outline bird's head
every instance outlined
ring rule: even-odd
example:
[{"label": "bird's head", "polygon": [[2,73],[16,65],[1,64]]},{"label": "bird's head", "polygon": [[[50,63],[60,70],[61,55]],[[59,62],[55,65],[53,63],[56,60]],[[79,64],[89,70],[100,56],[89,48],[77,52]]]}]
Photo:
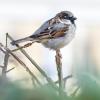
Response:
[{"label": "bird's head", "polygon": [[72,12],[68,11],[63,11],[59,13],[56,15],[57,18],[61,20],[61,21],[65,23],[69,23],[70,25],[70,23],[74,24],[74,23],[77,18],[75,17],[74,16]]}]

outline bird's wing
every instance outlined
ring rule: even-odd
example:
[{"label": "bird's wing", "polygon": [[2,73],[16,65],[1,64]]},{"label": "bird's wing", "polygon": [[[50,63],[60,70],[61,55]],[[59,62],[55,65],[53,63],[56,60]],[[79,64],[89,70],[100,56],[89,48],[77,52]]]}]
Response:
[{"label": "bird's wing", "polygon": [[52,22],[52,19],[48,21],[43,24],[31,37],[33,38],[46,39],[51,39],[64,36],[65,35],[65,31],[68,31],[69,27],[69,25],[65,25],[65,24],[59,22],[55,23],[55,22],[50,23],[51,20]]},{"label": "bird's wing", "polygon": [[47,21],[42,25],[40,26],[41,27],[37,29],[33,34],[34,35],[36,35],[44,33],[49,31],[48,28],[49,26],[50,28],[50,23],[49,22],[51,19]]}]

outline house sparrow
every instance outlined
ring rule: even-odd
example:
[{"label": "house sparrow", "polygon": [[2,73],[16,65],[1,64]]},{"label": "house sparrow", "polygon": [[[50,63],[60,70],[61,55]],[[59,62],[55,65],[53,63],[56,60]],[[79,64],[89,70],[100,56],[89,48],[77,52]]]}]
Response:
[{"label": "house sparrow", "polygon": [[56,50],[61,48],[68,44],[74,37],[75,35],[75,31],[76,27],[75,23],[76,17],[74,17],[74,15],[69,11],[63,11],[57,14],[56,15],[56,16],[47,21],[38,29],[30,36],[20,39],[13,41],[10,43],[13,45],[23,42],[27,41],[31,41],[41,43],[46,47],[51,49]]}]

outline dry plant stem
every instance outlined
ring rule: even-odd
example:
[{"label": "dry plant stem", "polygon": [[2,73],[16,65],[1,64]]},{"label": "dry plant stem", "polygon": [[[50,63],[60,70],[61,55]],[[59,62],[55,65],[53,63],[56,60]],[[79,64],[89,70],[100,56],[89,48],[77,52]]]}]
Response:
[{"label": "dry plant stem", "polygon": [[[35,80],[33,80],[37,77],[34,76],[36,75],[33,74],[32,79],[31,79],[34,86],[36,86]],[[7,43],[8,37],[8,33],[6,33],[6,48],[8,44]],[[14,68],[11,69],[7,71],[8,72],[14,69]],[[19,50],[21,48],[16,48]],[[26,45],[24,46],[28,46],[30,45]],[[31,75],[29,72],[28,73]],[[34,78],[33,77],[34,77],[36,77],[35,78]],[[36,80],[37,81],[39,79]],[[32,46],[32,43],[31,44]],[[23,47],[22,46],[22,48],[23,48]],[[16,50],[15,49],[15,51],[16,51]],[[39,82],[37,82],[37,83],[38,83]]]},{"label": "dry plant stem", "polygon": [[7,73],[13,70],[14,69],[16,68],[14,67],[10,69],[5,72]]},{"label": "dry plant stem", "polygon": [[76,88],[76,90],[70,95],[74,97],[76,95],[80,88],[80,86]]},{"label": "dry plant stem", "polygon": [[[6,79],[6,73],[8,64],[9,54],[7,50],[3,53],[5,53],[4,61],[4,65],[2,69],[2,79]],[[7,35],[6,37],[6,48],[7,46]]]},{"label": "dry plant stem", "polygon": [[9,55],[8,51],[6,51],[4,59],[4,65],[2,69],[2,78],[5,79],[6,77],[7,66],[8,64]]},{"label": "dry plant stem", "polygon": [[[53,80],[49,77],[47,75],[36,62],[29,56],[23,48],[22,48],[20,49],[19,49],[29,60],[38,70],[46,79],[49,83],[49,85],[50,83],[52,87],[56,89],[58,89],[58,87],[54,84]],[[8,37],[11,41],[15,41],[14,40],[8,33]],[[16,47],[20,48],[21,47],[17,44],[16,43]]]},{"label": "dry plant stem", "polygon": [[[67,81],[70,77],[71,79],[72,75],[68,75],[70,76],[67,76],[64,78],[63,79],[64,84],[66,80]],[[55,81],[56,84],[60,83],[59,82],[59,80]]]},{"label": "dry plant stem", "polygon": [[5,54],[7,52],[0,47],[0,51],[1,51]]},{"label": "dry plant stem", "polygon": [[56,60],[57,70],[58,74],[59,86],[59,93],[61,96],[63,89],[63,77],[62,70],[62,66],[61,57],[62,59],[60,52],[60,50],[56,50],[56,57],[55,55]]},{"label": "dry plant stem", "polygon": [[[73,75],[68,75],[70,76],[65,76],[67,77],[63,78],[64,89],[65,88],[65,84],[68,79],[73,77],[71,76]],[[57,84],[59,83],[59,80],[58,80],[53,83]],[[48,85],[48,84],[49,83],[45,84]]]},{"label": "dry plant stem", "polygon": [[34,42],[30,42],[32,43],[28,43],[23,46],[20,47],[16,49],[12,50],[12,52],[14,52],[27,47],[31,46]]},{"label": "dry plant stem", "polygon": [[11,55],[23,66],[30,75],[30,76],[34,78],[39,85],[41,85],[41,84],[37,78],[30,70],[26,65],[26,64],[19,59],[16,55],[12,53],[10,49],[6,47],[1,43],[0,44],[0,49],[4,51],[2,48],[3,48]]}]

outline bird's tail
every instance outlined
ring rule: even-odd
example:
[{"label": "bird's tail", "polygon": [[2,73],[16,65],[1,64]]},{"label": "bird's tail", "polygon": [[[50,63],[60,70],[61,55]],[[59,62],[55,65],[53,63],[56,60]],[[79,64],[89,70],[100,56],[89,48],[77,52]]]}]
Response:
[{"label": "bird's tail", "polygon": [[24,37],[26,38],[19,39],[11,42],[12,46],[13,45],[24,42],[29,41],[34,41],[34,39],[30,37]]}]

